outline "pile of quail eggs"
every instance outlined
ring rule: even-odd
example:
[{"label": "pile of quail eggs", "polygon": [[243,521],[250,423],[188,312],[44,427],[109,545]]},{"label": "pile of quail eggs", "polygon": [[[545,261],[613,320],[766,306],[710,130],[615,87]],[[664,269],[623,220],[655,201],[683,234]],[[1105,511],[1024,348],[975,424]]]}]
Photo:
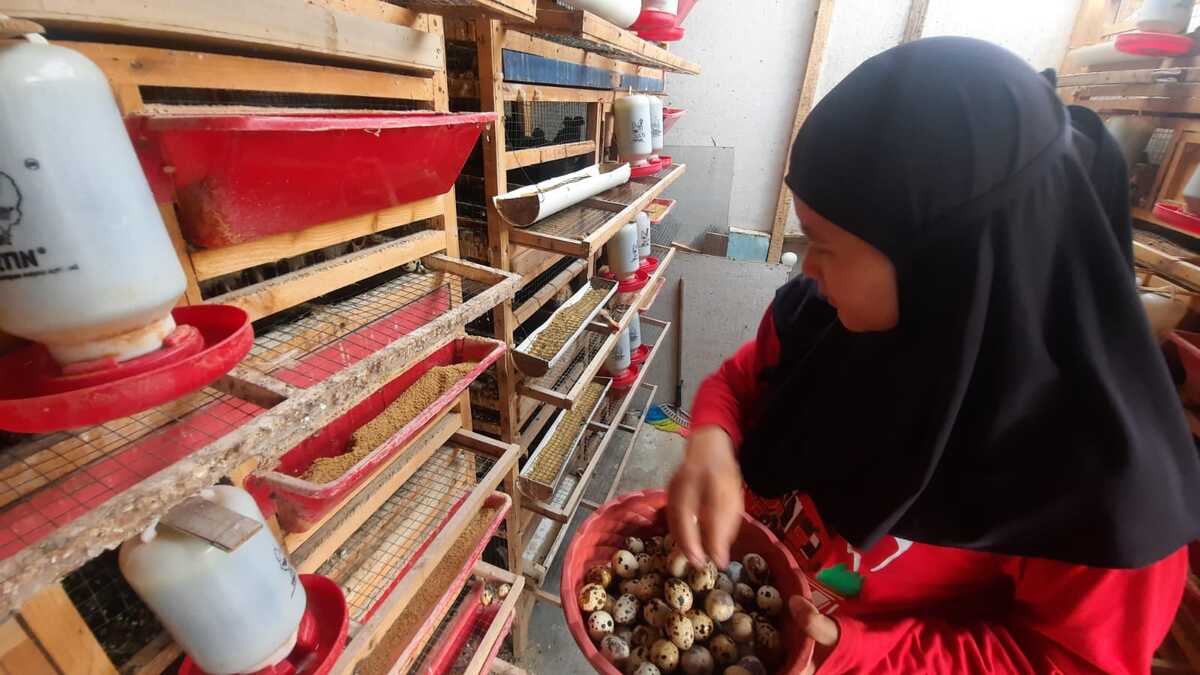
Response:
[{"label": "pile of quail eggs", "polygon": [[775,622],[783,610],[783,598],[771,582],[766,560],[754,552],[719,571],[712,562],[699,569],[692,567],[668,536],[646,539],[628,537],[624,548],[613,554],[611,562],[588,569],[578,597],[588,633],[606,659],[627,675],[663,675],[679,672],[689,675],[764,675],[782,663],[781,637]]}]

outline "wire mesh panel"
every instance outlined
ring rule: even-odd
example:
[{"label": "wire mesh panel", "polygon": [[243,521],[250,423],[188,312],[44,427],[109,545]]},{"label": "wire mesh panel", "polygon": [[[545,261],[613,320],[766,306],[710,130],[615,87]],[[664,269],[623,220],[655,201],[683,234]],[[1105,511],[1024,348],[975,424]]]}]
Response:
[{"label": "wire mesh panel", "polygon": [[197,392],[137,414],[84,429],[47,435],[6,451],[0,461],[0,559],[6,558],[81,516],[113,496],[231,432],[264,411],[261,407],[207,387]]},{"label": "wire mesh panel", "polygon": [[472,578],[472,580],[464,586],[422,649],[409,673],[427,673],[432,666],[432,662],[443,640],[454,623],[460,612],[467,608],[468,602],[477,602],[476,590],[481,581],[477,578]]},{"label": "wire mesh panel", "polygon": [[491,461],[469,452],[442,447],[358,529],[318,572],[333,579],[344,588],[352,620],[363,622],[414,563],[477,483],[477,472],[490,468]]},{"label": "wire mesh panel", "polygon": [[1155,165],[1160,165],[1165,159],[1175,132],[1172,128],[1158,128],[1153,131],[1145,149],[1149,163]]},{"label": "wire mesh panel", "polygon": [[580,142],[586,140],[587,130],[587,104],[578,102],[526,101],[505,101],[505,112],[506,151]]},{"label": "wire mesh panel", "polygon": [[279,326],[256,338],[254,346],[242,365],[297,387],[307,388],[352,365],[435,319],[461,303],[460,295],[467,299],[482,288],[480,284],[447,273],[413,272],[399,277],[353,297],[324,305],[312,304],[304,316],[285,325]]},{"label": "wire mesh panel", "polygon": [[633,181],[629,182],[601,193],[596,197],[603,200],[628,205],[636,201],[647,192],[653,189],[654,185]]},{"label": "wire mesh panel", "polygon": [[527,228],[529,231],[569,239],[582,240],[608,222],[615,214],[611,211],[583,206],[576,206],[553,215]]}]

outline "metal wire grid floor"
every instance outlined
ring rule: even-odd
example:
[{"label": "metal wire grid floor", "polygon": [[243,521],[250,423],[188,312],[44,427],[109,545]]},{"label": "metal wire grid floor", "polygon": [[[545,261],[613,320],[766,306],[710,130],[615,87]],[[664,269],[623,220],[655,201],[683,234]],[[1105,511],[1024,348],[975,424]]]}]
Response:
[{"label": "metal wire grid floor", "polygon": [[583,240],[593,232],[599,229],[616,215],[611,211],[584,206],[577,206],[562,211],[547,218],[526,229],[535,233],[555,236],[568,239]]},{"label": "metal wire grid floor", "polygon": [[415,272],[404,275],[351,298],[325,305],[314,305],[309,314],[288,324],[274,328],[257,338],[242,367],[255,370],[297,387],[307,388],[352,365],[435,319],[460,303],[459,296],[469,297],[481,289],[483,285],[448,273],[434,272]]},{"label": "metal wire grid floor", "polygon": [[423,674],[432,672],[432,661],[444,645],[440,644],[457,618],[460,612],[472,609],[467,603],[475,601],[475,593],[482,581],[477,577],[472,577],[463,587],[449,608],[441,621],[428,639],[408,672],[412,674]]},{"label": "metal wire grid floor", "polygon": [[631,204],[653,188],[654,185],[631,180],[624,184],[599,194],[597,198],[607,201],[619,203],[627,205]]},{"label": "metal wire grid floor", "polygon": [[473,453],[446,447],[440,449],[419,469],[368,519],[317,572],[341,584],[345,593],[352,620],[362,622],[403,576],[451,515],[453,510],[477,485],[477,471],[486,471],[492,462]]},{"label": "metal wire grid floor", "polygon": [[587,129],[587,103],[575,102],[532,101],[505,101],[505,114],[506,150],[515,150],[581,142],[585,140]]},{"label": "metal wire grid floor", "polygon": [[7,558],[81,516],[113,496],[236,429],[265,410],[258,406],[208,387],[174,401],[130,416],[79,430],[46,435],[5,451],[0,463],[0,559]]}]

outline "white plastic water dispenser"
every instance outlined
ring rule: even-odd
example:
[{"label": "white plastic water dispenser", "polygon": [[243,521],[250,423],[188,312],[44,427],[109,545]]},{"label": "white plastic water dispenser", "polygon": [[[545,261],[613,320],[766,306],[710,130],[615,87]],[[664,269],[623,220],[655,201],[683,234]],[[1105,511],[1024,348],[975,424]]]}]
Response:
[{"label": "white plastic water dispenser", "polygon": [[638,225],[634,222],[630,222],[623,225],[605,246],[608,265],[612,273],[620,280],[628,279],[636,275],[640,265]]},{"label": "white plastic water dispenser", "polygon": [[0,330],[43,344],[55,361],[62,365],[111,357],[123,361],[158,350],[176,326],[170,311],[185,290],[185,278],[104,74],[92,61],[74,50],[50,44],[36,34],[23,40],[0,41],[0,202]]},{"label": "white plastic water dispenser", "polygon": [[306,608],[306,592],[288,559],[275,540],[253,498],[243,489],[218,485],[205,492],[202,497],[265,525],[231,553],[220,549],[199,538],[157,525],[123,544],[118,555],[121,572],[195,664],[210,675],[228,675],[254,672],[284,660],[296,644],[298,628]]},{"label": "white plastic water dispenser", "polygon": [[629,95],[616,100],[613,106],[614,111],[618,151],[621,160],[635,166],[646,163],[653,152],[651,114],[649,97],[644,95]]}]

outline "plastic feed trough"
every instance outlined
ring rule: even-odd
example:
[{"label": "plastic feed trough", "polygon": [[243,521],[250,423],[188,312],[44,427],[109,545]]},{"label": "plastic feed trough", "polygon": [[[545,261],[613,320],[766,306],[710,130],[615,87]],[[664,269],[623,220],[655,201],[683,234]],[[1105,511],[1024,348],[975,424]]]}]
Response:
[{"label": "plastic feed trough", "polygon": [[[458,398],[480,374],[502,357],[506,350],[504,343],[489,339],[468,337],[456,339],[384,386],[319,432],[285,454],[273,471],[250,474],[247,480],[247,487],[266,511],[274,509],[284,530],[291,533],[308,531],[405,445],[418,436],[434,417]],[[310,482],[299,478],[318,458],[335,456],[346,452],[353,433],[376,417],[432,367],[462,363],[475,360],[478,364],[429,406],[337,479],[327,483]]]},{"label": "plastic feed trough", "polygon": [[[564,557],[560,587],[563,611],[570,633],[596,671],[605,675],[622,675],[599,651],[588,635],[583,614],[578,605],[578,594],[584,583],[584,577],[590,567],[610,561],[612,554],[624,546],[627,536],[646,537],[667,532],[666,493],[660,490],[634,492],[610,500],[582,523]],[[793,556],[765,526],[747,515],[743,515],[743,522],[732,550],[733,558],[738,559],[749,553],[758,553],[766,559],[770,570],[772,583],[786,599],[797,594],[811,599],[811,588]],[[786,611],[780,617],[781,644],[801,646],[787,653],[783,664],[774,673],[801,673],[811,660],[815,645]]]},{"label": "plastic feed trough", "polygon": [[128,123],[144,168],[160,202],[173,187],[186,240],[198,246],[212,248],[227,246],[404,204],[446,193],[453,185],[483,127],[496,118],[494,113],[405,112],[386,114],[216,115],[143,117]]}]

